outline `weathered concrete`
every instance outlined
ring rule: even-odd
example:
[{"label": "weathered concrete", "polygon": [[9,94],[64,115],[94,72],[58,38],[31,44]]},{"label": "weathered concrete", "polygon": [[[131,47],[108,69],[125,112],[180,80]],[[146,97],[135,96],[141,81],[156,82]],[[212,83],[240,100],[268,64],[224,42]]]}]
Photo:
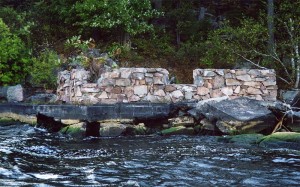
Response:
[{"label": "weathered concrete", "polygon": [[36,105],[32,104],[10,103],[4,103],[0,105],[0,113],[9,113],[22,115],[29,116],[36,116],[37,114],[41,114],[50,117],[61,119],[74,119],[92,121],[96,121],[108,119],[148,119],[167,118],[171,111],[171,105],[164,103],[125,103],[109,104],[93,105],[89,106],[77,105]]}]

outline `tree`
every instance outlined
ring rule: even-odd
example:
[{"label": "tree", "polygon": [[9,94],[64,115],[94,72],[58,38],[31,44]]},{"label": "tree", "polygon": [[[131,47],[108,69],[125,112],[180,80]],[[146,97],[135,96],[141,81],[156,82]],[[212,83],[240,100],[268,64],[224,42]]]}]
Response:
[{"label": "tree", "polygon": [[273,0],[268,0],[267,9],[267,17],[268,29],[268,33],[269,37],[268,46],[269,54],[273,54],[274,52],[275,47],[274,34],[274,4]]},{"label": "tree", "polygon": [[20,38],[14,34],[12,34],[7,26],[2,20],[0,17],[0,85],[3,85],[19,83],[23,81],[28,73],[28,69],[29,61],[27,57],[26,59],[27,52],[26,54],[26,49],[24,44]]},{"label": "tree", "polygon": [[285,66],[285,71],[290,73],[285,82],[288,82],[293,85],[294,88],[299,88],[300,76],[300,56],[299,52],[300,38],[300,16],[299,18],[300,12],[300,0],[296,0],[292,2],[287,0],[276,1],[275,7],[277,11],[278,16],[276,18],[277,22],[275,33],[277,37],[276,46],[277,53],[275,53],[273,58]]},{"label": "tree", "polygon": [[32,63],[30,72],[32,85],[49,89],[54,89],[57,85],[57,79],[56,81],[57,75],[57,70],[59,69],[60,61],[57,54],[55,52],[48,49],[44,51],[37,57],[32,58]]},{"label": "tree", "polygon": [[223,27],[213,31],[209,33],[208,39],[202,47],[204,51],[204,55],[201,59],[201,62],[210,66],[229,67],[233,67],[237,64],[242,63],[251,59],[257,61],[257,66],[262,65],[267,65],[265,59],[259,55],[253,52],[254,50],[261,51],[265,52],[267,40],[267,30],[262,23],[254,19],[244,18],[239,26],[235,26],[231,25],[229,21],[224,23]]},{"label": "tree", "polygon": [[[212,47],[206,54],[202,60],[207,63],[212,63],[216,58],[220,60],[222,58],[233,63],[242,61],[246,61],[250,63],[255,67],[263,69],[268,68],[276,69],[279,81],[283,81],[284,85],[289,87],[298,88],[300,80],[300,57],[299,53],[300,31],[300,18],[296,15],[300,15],[300,0],[293,2],[286,0],[282,0],[274,5],[276,16],[273,16],[272,10],[268,10],[268,16],[265,14],[261,14],[261,18],[257,20],[247,18],[241,19],[241,25],[237,26],[228,24],[223,28],[217,30],[211,33],[207,43],[210,43]],[[269,0],[266,9],[272,9],[272,1]],[[226,54],[221,57],[217,57],[219,54]],[[272,17],[270,21],[270,16]],[[273,18],[275,23],[273,23]]]},{"label": "tree", "polygon": [[130,0],[132,1],[124,0],[112,1],[104,0],[100,1],[96,0],[86,0],[84,1],[77,1],[73,8],[74,8],[80,19],[76,24],[82,26],[80,27],[84,30],[88,28],[96,28],[108,31],[112,31],[114,33],[119,33],[123,40],[123,44],[127,44],[130,43],[130,36],[132,36],[149,31],[153,29],[153,25],[149,23],[150,19],[155,17],[158,13],[156,10],[152,9],[150,0]]}]

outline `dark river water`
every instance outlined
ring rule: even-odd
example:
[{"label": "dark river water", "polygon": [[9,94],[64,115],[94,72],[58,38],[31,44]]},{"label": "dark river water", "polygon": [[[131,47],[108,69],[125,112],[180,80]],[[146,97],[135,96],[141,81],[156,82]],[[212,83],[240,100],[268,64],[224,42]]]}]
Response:
[{"label": "dark river water", "polygon": [[0,127],[0,186],[34,186],[38,187],[59,186],[165,186],[300,186],[300,152],[295,150],[261,148],[256,146],[242,145],[218,142],[216,137],[202,136],[140,137],[102,138],[88,138],[84,140],[74,140],[58,134],[52,134],[40,129],[34,128],[28,125],[2,123]]}]

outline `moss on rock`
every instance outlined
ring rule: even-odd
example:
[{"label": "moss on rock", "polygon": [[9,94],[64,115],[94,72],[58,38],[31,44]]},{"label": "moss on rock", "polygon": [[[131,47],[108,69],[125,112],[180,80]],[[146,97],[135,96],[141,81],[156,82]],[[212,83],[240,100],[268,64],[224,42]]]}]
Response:
[{"label": "moss on rock", "polygon": [[288,148],[300,150],[300,133],[290,132],[278,132],[267,136],[263,137],[259,140],[258,141],[259,146],[265,147],[276,148]]},{"label": "moss on rock", "polygon": [[2,113],[0,113],[0,119],[4,120],[5,121],[9,121],[13,122],[11,121],[26,123],[31,125],[35,125],[37,124],[37,120],[36,116],[23,115],[14,113],[6,112]]},{"label": "moss on rock", "polygon": [[60,132],[64,134],[70,135],[72,137],[77,138],[81,138],[85,137],[86,131],[86,123],[82,122],[77,124],[67,126],[61,129]]},{"label": "moss on rock", "polygon": [[242,135],[228,136],[223,136],[219,138],[218,139],[219,142],[233,143],[242,144],[256,144],[258,140],[259,140],[264,137],[262,134],[240,134]]},{"label": "moss on rock", "polygon": [[147,133],[147,127],[143,124],[145,123],[141,123],[137,125],[131,125],[127,126],[126,130],[124,134],[125,135],[133,136],[138,135],[146,135]]},{"label": "moss on rock", "polygon": [[191,135],[195,134],[194,128],[191,127],[187,128],[184,126],[175,126],[177,127],[172,127],[161,131],[161,134],[164,135]]}]

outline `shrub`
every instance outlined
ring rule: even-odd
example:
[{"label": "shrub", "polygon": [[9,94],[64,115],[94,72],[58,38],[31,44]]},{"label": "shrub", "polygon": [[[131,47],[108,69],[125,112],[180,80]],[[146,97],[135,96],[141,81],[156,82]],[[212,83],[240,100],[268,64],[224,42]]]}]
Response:
[{"label": "shrub", "polygon": [[28,65],[30,61],[28,57],[28,50],[26,50],[25,46],[22,40],[17,36],[11,33],[10,30],[0,17],[0,85],[4,85],[20,83],[20,82],[24,81],[28,73]]},{"label": "shrub", "polygon": [[30,73],[31,77],[31,83],[35,86],[39,86],[43,87],[47,89],[52,89],[56,87],[57,81],[57,75],[56,74],[60,64],[60,60],[55,52],[51,50],[48,49],[43,52],[37,57],[36,58],[32,58],[32,68]]}]

